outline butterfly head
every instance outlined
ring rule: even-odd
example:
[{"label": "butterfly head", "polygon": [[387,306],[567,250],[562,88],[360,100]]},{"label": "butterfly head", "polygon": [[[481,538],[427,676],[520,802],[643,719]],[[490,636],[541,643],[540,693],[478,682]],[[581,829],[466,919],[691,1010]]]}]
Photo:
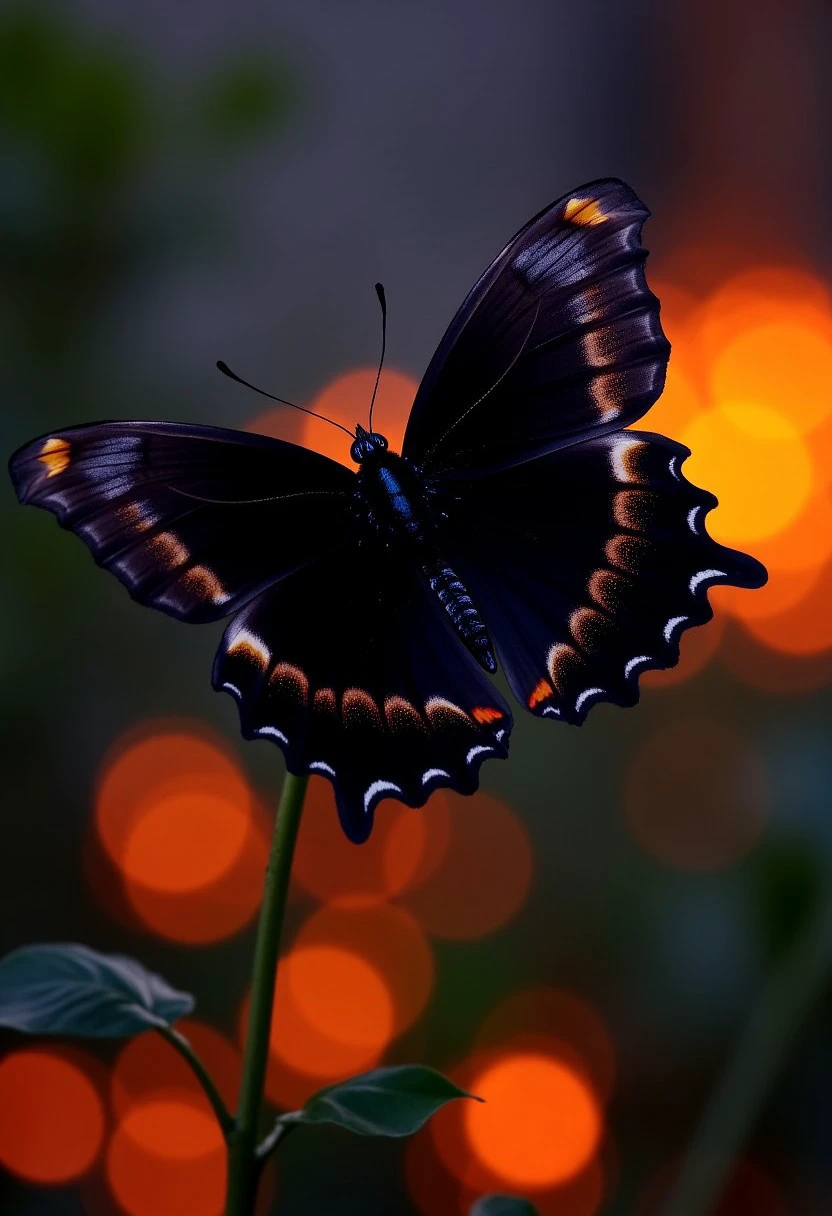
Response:
[{"label": "butterfly head", "polygon": [[350,455],[353,461],[360,464],[371,455],[388,449],[388,441],[383,435],[377,432],[365,430],[360,424],[356,424],[356,437],[350,449]]}]

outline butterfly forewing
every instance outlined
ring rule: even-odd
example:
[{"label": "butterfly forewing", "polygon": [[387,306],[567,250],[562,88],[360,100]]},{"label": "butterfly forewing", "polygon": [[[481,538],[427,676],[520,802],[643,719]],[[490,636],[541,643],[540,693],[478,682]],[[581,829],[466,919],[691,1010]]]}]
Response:
[{"label": "butterfly forewing", "polygon": [[98,563],[116,575],[135,599],[187,621],[208,621],[230,614],[262,587],[322,555],[347,534],[352,520],[348,508],[355,478],[346,468],[313,452],[271,438],[218,428],[147,422],[104,422],[53,433],[22,448],[11,460],[11,472],[20,500],[53,511],[62,525],[82,537]]},{"label": "butterfly forewing", "polygon": [[491,470],[529,459],[572,442],[584,434],[622,427],[639,419],[661,393],[670,348],[659,323],[659,303],[646,285],[641,230],[649,211],[625,183],[611,179],[590,183],[550,205],[516,235],[476,284],[449,327],[420,385],[404,439],[403,453],[434,475],[455,476]]}]

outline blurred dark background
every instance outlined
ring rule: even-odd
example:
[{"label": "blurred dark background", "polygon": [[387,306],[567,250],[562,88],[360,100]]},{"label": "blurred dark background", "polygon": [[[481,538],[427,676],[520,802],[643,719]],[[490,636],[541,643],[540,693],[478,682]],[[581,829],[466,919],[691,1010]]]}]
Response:
[{"label": "blurred dark background", "polygon": [[[216,374],[215,359],[301,404],[321,396],[352,423],[353,397],[365,401],[380,338],[373,281],[387,285],[391,331],[378,425],[399,430],[414,386],[462,296],[512,233],[547,202],[596,176],[623,176],[651,206],[649,270],[675,351],[668,391],[647,424],[691,444],[690,477],[720,494],[713,534],[766,560],[772,579],[765,592],[715,596],[716,621],[686,638],[678,671],[646,677],[637,710],[598,707],[582,730],[519,720],[509,763],[483,769],[483,796],[428,807],[424,832],[386,802],[368,855],[340,844],[325,788],[314,790],[286,949],[317,943],[338,993],[305,990],[275,1057],[271,1098],[285,1106],[360,1063],[419,1059],[474,1081],[528,1057],[558,1060],[602,1115],[601,1133],[583,1130],[574,1087],[551,1088],[552,1155],[522,1155],[528,1108],[519,1096],[505,1127],[477,1129],[455,1114],[403,1147],[316,1128],[290,1139],[264,1197],[280,1215],[459,1213],[483,1190],[521,1190],[553,1216],[668,1212],[676,1172],[692,1213],[819,1216],[832,1210],[830,1138],[830,791],[832,314],[829,298],[829,6],[821,0],[704,0],[561,3],[244,3],[71,0],[0,8],[0,331],[3,451],[51,429],[99,418],[151,417],[263,428],[300,442],[330,441]],[[195,1034],[233,1089],[264,829],[283,771],[276,749],[241,744],[233,703],[209,693],[210,657],[220,629],[190,629],[137,607],[46,514],[20,510],[8,483],[2,491],[6,592],[2,601],[4,804],[0,874],[3,950],[34,940],[78,940],[135,955],[198,998]],[[121,1045],[34,1044],[0,1035],[0,1210],[47,1216],[218,1216],[217,1152],[195,1096],[161,1049],[125,1060]],[[198,818],[212,766],[257,793],[244,843],[222,844],[232,794]],[[174,782],[176,845],[151,814]],[[304,1015],[333,1051],[305,1044]]]}]

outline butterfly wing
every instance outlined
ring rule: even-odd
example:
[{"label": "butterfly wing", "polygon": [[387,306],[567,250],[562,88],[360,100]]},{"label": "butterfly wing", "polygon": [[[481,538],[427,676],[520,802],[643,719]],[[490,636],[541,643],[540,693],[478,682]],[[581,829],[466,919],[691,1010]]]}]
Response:
[{"label": "butterfly wing", "polygon": [[348,469],[311,451],[271,438],[218,428],[154,422],[104,422],[53,433],[24,446],[11,458],[10,471],[19,499],[52,511],[62,525],[82,537],[98,563],[116,575],[135,599],[188,622],[210,621],[234,612],[257,591],[337,545],[350,530],[352,519],[349,506],[356,478]]},{"label": "butterfly wing", "polygon": [[436,599],[412,568],[393,551],[368,541],[291,576],[260,595],[230,623],[217,654],[214,669],[214,688],[228,690],[238,702],[244,736],[272,738],[284,751],[289,772],[322,774],[333,782],[341,822],[348,837],[358,843],[369,835],[377,802],[391,796],[413,807],[422,806],[433,789],[444,785],[469,794],[477,787],[479,765],[489,757],[505,756],[512,722],[509,709],[456,637]]},{"label": "butterfly wing", "polygon": [[486,620],[514,695],[535,714],[580,724],[592,704],[602,700],[630,706],[638,699],[638,676],[647,669],[673,666],[678,660],[681,633],[712,618],[706,590],[717,583],[754,588],[766,582],[766,570],[753,558],[719,545],[708,536],[703,522],[717,499],[686,481],[681,468],[689,450],[655,434],[627,431],[600,436],[464,485],[449,511],[447,542],[450,557]]},{"label": "butterfly wing", "polygon": [[659,303],[647,287],[644,272],[646,253],[639,235],[649,212],[626,183],[612,179],[593,182],[561,198],[533,219],[513,238],[472,289],[445,334],[419,387],[404,440],[402,453],[431,474],[453,476],[504,467],[565,446],[588,432],[601,433],[635,423],[661,394],[670,347],[659,324]]}]

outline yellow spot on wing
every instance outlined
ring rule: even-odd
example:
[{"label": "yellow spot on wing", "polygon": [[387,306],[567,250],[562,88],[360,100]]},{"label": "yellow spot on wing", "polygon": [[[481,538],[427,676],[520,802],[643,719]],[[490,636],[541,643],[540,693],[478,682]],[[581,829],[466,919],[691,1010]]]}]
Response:
[{"label": "yellow spot on wing", "polygon": [[564,219],[573,223],[584,226],[597,225],[607,221],[610,217],[603,212],[598,201],[591,198],[576,198],[569,199],[564,208]]},{"label": "yellow spot on wing", "polygon": [[44,442],[38,459],[47,467],[47,477],[52,477],[64,471],[70,465],[70,444],[64,439],[57,437],[51,437]]}]

